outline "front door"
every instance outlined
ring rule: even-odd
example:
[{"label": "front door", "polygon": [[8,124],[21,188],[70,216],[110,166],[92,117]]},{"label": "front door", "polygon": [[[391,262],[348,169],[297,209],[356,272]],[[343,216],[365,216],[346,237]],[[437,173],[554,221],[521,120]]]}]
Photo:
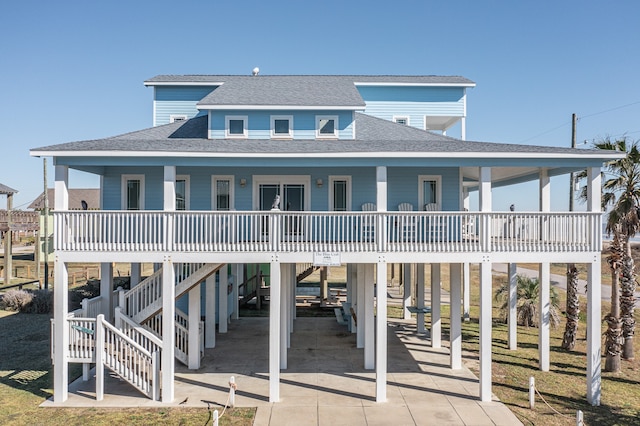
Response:
[{"label": "front door", "polygon": [[[283,212],[299,212],[307,210],[309,201],[308,196],[309,177],[256,177],[257,185],[257,205],[259,210],[266,211],[276,207]],[[282,223],[283,229],[283,234],[286,236],[302,235],[302,219],[299,217],[293,217],[285,214],[285,218]],[[262,229],[262,234],[268,234],[268,225],[263,222]]]}]

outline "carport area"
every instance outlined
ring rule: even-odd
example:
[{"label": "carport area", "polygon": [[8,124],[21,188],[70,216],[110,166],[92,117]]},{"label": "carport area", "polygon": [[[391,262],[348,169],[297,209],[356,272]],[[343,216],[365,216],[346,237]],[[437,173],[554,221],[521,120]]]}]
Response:
[{"label": "carport area", "polygon": [[[375,371],[363,369],[363,349],[356,349],[356,337],[333,318],[318,317],[314,318],[298,317],[295,322],[288,353],[288,368],[280,373],[280,402],[269,404],[268,350],[269,318],[241,318],[230,323],[228,333],[217,334],[215,349],[207,349],[200,369],[193,372],[177,362],[175,377],[175,405],[207,408],[207,404],[224,405],[227,401],[230,377],[234,375],[237,386],[235,406],[258,407],[254,425],[386,425],[390,424],[407,425],[447,424],[454,425],[510,425],[521,424],[510,410],[495,398],[489,402],[479,402],[479,381],[468,369],[450,370],[448,348],[432,349],[428,337],[416,333],[415,320],[389,320],[387,402],[376,403]],[[167,405],[146,399],[125,383],[109,376],[105,384],[104,401],[95,401],[95,380],[84,382],[79,380],[70,387],[68,400],[62,406],[127,407],[158,407]]]}]

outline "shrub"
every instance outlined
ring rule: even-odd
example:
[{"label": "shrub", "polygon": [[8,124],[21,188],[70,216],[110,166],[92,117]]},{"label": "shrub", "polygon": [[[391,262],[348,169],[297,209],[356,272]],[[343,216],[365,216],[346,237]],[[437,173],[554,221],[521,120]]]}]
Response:
[{"label": "shrub", "polygon": [[0,308],[7,310],[28,313],[46,314],[51,312],[53,305],[53,293],[47,290],[21,290],[11,289],[4,294],[0,299]]},{"label": "shrub", "polygon": [[10,289],[1,297],[0,305],[4,310],[24,312],[27,306],[30,305],[33,299],[33,294],[24,290]]}]

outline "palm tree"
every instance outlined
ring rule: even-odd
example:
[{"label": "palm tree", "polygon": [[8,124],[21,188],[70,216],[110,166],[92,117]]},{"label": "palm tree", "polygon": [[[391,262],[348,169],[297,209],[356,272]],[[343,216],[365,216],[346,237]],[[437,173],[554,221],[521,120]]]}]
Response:
[{"label": "palm tree", "polygon": [[561,348],[569,350],[573,350],[575,346],[578,326],[580,307],[578,294],[577,290],[578,286],[578,271],[575,264],[569,264],[567,269],[567,283],[566,316],[567,320]]},{"label": "palm tree", "polygon": [[[517,287],[517,321],[518,325],[538,327],[539,284],[539,280],[522,275],[517,275],[516,279]],[[500,307],[500,311],[506,324],[507,321],[509,308],[509,283],[505,281],[496,291],[495,296],[495,300],[502,303]],[[550,323],[553,328],[557,327],[560,323],[559,299],[555,287],[550,287]]]},{"label": "palm tree", "polygon": [[620,317],[619,297],[618,296],[620,272],[622,268],[622,261],[624,254],[621,241],[621,226],[612,224],[611,228],[607,223],[607,231],[613,233],[613,239],[609,249],[609,254],[607,258],[607,262],[611,270],[612,279],[611,310],[604,318],[607,323],[608,327],[605,333],[605,350],[606,354],[605,371],[610,372],[619,372],[621,368],[620,365],[620,358],[624,339],[622,335],[622,324]]},{"label": "palm tree", "polygon": [[[605,171],[609,177],[603,184],[603,196],[602,200],[604,208],[611,207],[607,220],[606,230],[610,233],[618,234],[621,253],[616,265],[616,270],[611,272],[617,275],[612,281],[612,310],[611,315],[620,319],[624,342],[622,350],[622,357],[626,359],[634,359],[633,344],[633,336],[635,332],[635,321],[634,317],[636,281],[630,239],[635,236],[640,228],[640,220],[638,212],[640,205],[640,149],[637,141],[629,143],[626,138],[619,139],[613,142],[608,138],[595,144],[595,148],[623,152],[627,154],[625,158],[608,161],[605,165]],[[618,288],[613,289],[615,283],[620,285],[619,302],[617,296]],[[614,307],[620,310],[619,316],[614,314]],[[613,322],[614,327],[618,328],[618,322]]]}]

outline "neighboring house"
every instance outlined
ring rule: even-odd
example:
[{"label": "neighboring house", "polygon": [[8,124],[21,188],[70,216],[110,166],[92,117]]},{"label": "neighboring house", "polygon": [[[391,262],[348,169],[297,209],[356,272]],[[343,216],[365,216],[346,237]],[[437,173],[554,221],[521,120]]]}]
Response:
[{"label": "neighboring house", "polygon": [[[68,189],[68,210],[96,210],[100,209],[100,188],[80,188],[78,189]],[[39,210],[43,210],[45,206],[44,197],[44,191],[27,207],[30,209]],[[51,188],[47,190],[48,206],[50,210],[55,210],[55,189]]]},{"label": "neighboring house", "polygon": [[[466,89],[476,85],[463,77],[413,76],[160,76],[144,82],[154,90],[154,127],[108,138],[68,143],[32,149],[30,155],[54,157],[56,173],[55,222],[56,277],[54,402],[67,399],[67,366],[69,362],[108,364],[116,356],[108,351],[86,350],[78,333],[94,326],[96,335],[111,333],[125,344],[133,338],[147,349],[138,355],[147,370],[135,378],[138,388],[154,399],[159,397],[158,381],[148,378],[161,374],[161,401],[170,402],[174,397],[174,355],[194,369],[199,367],[202,338],[206,347],[215,345],[215,318],[219,316],[219,333],[226,333],[228,318],[236,318],[239,286],[247,281],[242,264],[269,263],[270,295],[269,400],[279,401],[279,371],[286,363],[287,326],[294,309],[295,265],[337,263],[348,265],[348,297],[357,314],[357,342],[364,350],[364,367],[376,371],[376,400],[386,401],[387,362],[386,291],[373,291],[374,281],[385,287],[389,263],[417,264],[417,278],[406,277],[408,294],[417,280],[418,329],[423,332],[424,266],[430,263],[432,304],[431,343],[440,347],[440,264],[451,264],[451,300],[465,300],[451,305],[451,367],[461,368],[461,310],[468,307],[469,263],[480,264],[480,400],[491,400],[491,267],[493,263],[540,263],[541,280],[540,369],[549,370],[549,331],[548,312],[550,261],[586,263],[591,278],[588,311],[587,396],[592,405],[600,402],[600,169],[603,162],[620,155],[601,151],[465,141]],[[104,278],[98,311],[117,322],[118,330],[98,321],[67,317],[67,264],[74,262],[101,262],[103,278],[112,276],[111,262],[132,262],[132,283],[136,284],[141,262],[156,263],[158,271],[121,297],[120,310],[113,314],[112,282]],[[551,212],[550,177],[587,169],[587,212]],[[540,212],[493,212],[491,198],[492,187],[539,180]],[[102,211],[70,211],[68,169],[94,173],[101,177]],[[479,191],[479,211],[469,211],[468,191]],[[175,299],[188,294],[189,316],[176,309]],[[140,322],[160,336],[136,335]],[[453,124],[460,127],[461,140],[445,136]],[[164,318],[177,318],[180,326],[155,320],[160,311]],[[205,312],[204,338],[198,334],[201,309]],[[511,316],[510,345],[515,348],[515,319]],[[101,373],[97,371],[97,396],[102,396]],[[163,369],[159,373],[153,353],[159,355]],[[200,286],[204,286],[204,309],[200,299]],[[408,295],[404,314],[410,310]],[[184,338],[175,338],[180,329]]]}]

